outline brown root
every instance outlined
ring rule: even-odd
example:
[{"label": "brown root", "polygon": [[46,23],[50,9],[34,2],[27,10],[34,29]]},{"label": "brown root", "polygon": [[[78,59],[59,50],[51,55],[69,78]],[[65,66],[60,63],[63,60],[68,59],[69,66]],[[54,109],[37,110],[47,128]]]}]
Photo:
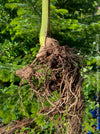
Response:
[{"label": "brown root", "polygon": [[34,120],[30,119],[24,119],[21,121],[16,121],[13,123],[7,125],[0,128],[0,134],[15,134],[15,131],[18,130],[17,134],[18,133],[20,133],[20,131],[24,125],[24,127],[29,127],[31,125],[35,125]]},{"label": "brown root", "polygon": [[[80,133],[82,117],[83,103],[82,105],[83,100],[82,93],[82,86],[83,78],[80,74],[81,59],[78,55],[74,53],[74,49],[70,48],[67,46],[60,46],[58,41],[54,40],[56,39],[47,38],[45,47],[42,47],[37,55],[37,57],[33,63],[27,67],[24,67],[23,69],[16,71],[16,74],[20,77],[27,80],[31,87],[32,91],[36,94],[37,98],[41,102],[42,108],[40,111],[41,114],[48,115],[49,118],[54,122],[56,127],[57,127],[58,133],[66,133],[61,129],[64,128],[64,123],[68,122],[68,129],[67,134],[78,134]],[[61,123],[57,124],[55,122],[55,116],[59,114],[58,120]],[[32,81],[32,76],[37,80],[39,84],[35,85],[33,79]],[[48,102],[50,106],[45,106],[44,102],[46,101]],[[62,119],[63,114],[65,117],[63,121]]]}]

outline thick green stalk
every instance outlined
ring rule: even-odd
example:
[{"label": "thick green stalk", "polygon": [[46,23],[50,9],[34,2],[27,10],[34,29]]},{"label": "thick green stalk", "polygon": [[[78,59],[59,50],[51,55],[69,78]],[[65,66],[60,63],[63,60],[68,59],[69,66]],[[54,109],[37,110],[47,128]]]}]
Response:
[{"label": "thick green stalk", "polygon": [[49,36],[50,32],[50,0],[42,0],[42,17],[41,28],[40,33],[40,37],[39,41],[40,39],[40,44],[41,46],[45,46],[46,37]]}]

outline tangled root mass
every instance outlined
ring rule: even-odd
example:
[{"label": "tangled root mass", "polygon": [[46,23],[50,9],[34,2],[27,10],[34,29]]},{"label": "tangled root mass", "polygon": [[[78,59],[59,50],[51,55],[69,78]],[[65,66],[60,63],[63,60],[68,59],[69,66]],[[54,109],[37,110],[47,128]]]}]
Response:
[{"label": "tangled root mass", "polygon": [[[78,55],[74,53],[74,49],[70,48],[67,46],[60,46],[57,40],[51,39],[52,38],[47,38],[45,47],[42,47],[37,55],[37,57],[33,63],[27,67],[24,67],[23,69],[16,71],[16,74],[20,77],[27,80],[31,87],[31,89],[36,95],[40,102],[41,102],[42,108],[40,111],[41,114],[48,115],[49,118],[54,121],[54,117],[59,114],[58,119],[60,122],[59,126],[56,124],[58,132],[59,133],[61,133],[64,122],[68,122],[68,127],[67,134],[78,134],[80,133],[80,129],[82,117],[83,106],[82,101],[83,103],[82,92],[82,86],[83,78],[80,74],[81,64],[81,59]],[[35,85],[34,82],[33,78],[38,81],[38,85]],[[49,106],[45,106],[44,102],[46,101],[49,103]],[[65,114],[65,118],[66,119],[61,122],[63,114],[64,116]]]}]

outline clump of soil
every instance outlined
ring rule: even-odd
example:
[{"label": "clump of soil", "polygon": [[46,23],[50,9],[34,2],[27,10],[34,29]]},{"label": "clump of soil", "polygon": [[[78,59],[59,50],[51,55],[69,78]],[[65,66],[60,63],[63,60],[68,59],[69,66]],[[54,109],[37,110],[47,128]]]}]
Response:
[{"label": "clump of soil", "polygon": [[[57,128],[59,134],[62,132],[62,127],[64,127],[64,122],[65,124],[68,120],[68,129],[67,134],[78,134],[80,133],[82,117],[83,106],[82,101],[83,103],[82,90],[82,86],[83,78],[80,74],[81,64],[81,59],[78,55],[74,53],[74,49],[70,48],[67,46],[60,46],[58,41],[54,39],[48,38],[47,38],[45,47],[42,47],[37,55],[37,57],[33,63],[27,67],[24,67],[23,69],[16,71],[16,74],[20,77],[27,80],[31,87],[31,90],[36,94],[37,98],[41,102],[42,108],[40,111],[40,114],[48,115],[48,116],[55,124]],[[58,115],[58,120],[61,123],[57,124],[56,125],[55,119],[54,121],[56,115]],[[45,106],[45,101],[49,102],[49,106]],[[35,79],[38,83],[38,85],[35,84],[33,79]],[[63,114],[65,117],[63,121],[62,122],[62,118]]]}]

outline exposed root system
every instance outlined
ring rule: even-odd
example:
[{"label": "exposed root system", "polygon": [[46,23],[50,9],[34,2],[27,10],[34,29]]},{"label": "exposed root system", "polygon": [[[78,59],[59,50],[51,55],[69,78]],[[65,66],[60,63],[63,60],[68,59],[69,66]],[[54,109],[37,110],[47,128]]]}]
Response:
[{"label": "exposed root system", "polygon": [[[42,47],[37,55],[37,57],[33,63],[27,67],[24,67],[23,69],[16,71],[16,74],[20,77],[27,80],[31,87],[31,90],[34,92],[41,103],[42,109],[41,107],[40,113],[46,115],[54,122],[58,132],[56,133],[65,133],[64,131],[62,132],[62,128],[64,128],[64,124],[68,121],[68,125],[67,134],[79,134],[80,132],[82,116],[83,106],[82,101],[83,103],[82,92],[82,85],[83,79],[81,75],[80,76],[81,63],[81,59],[78,55],[74,53],[74,49],[70,48],[67,46],[60,46],[58,42],[58,41],[55,40],[50,38],[47,38],[45,47]],[[57,119],[59,122],[59,124],[56,124],[54,119],[56,115],[58,115]],[[34,80],[37,81],[38,85],[34,83]],[[48,102],[48,106],[46,105],[45,104],[46,100]],[[64,120],[62,120],[62,116],[65,116]]]},{"label": "exposed root system", "polygon": [[[7,125],[0,128],[0,134],[15,134],[15,131],[18,130],[17,133],[20,133],[20,129],[22,129],[23,125],[25,127],[29,127],[30,125],[34,125],[34,123],[35,125],[34,120],[30,119],[24,119],[21,121],[16,121],[13,123]],[[26,129],[26,131],[27,131],[27,130]]]}]

